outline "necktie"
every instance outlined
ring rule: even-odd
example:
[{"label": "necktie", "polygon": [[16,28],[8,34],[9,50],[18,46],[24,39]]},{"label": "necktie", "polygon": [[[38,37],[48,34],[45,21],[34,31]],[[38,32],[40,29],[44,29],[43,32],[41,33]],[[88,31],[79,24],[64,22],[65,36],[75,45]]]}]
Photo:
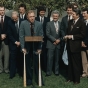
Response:
[{"label": "necktie", "polygon": [[57,35],[58,33],[58,24],[59,23],[55,22],[55,27]]},{"label": "necktie", "polygon": [[87,20],[85,22],[87,27],[88,23]]},{"label": "necktie", "polygon": [[18,24],[19,23],[15,22],[15,26],[18,34],[19,26],[18,28]]},{"label": "necktie", "polygon": [[68,22],[70,19],[70,14],[68,17]]},{"label": "necktie", "polygon": [[73,22],[73,25],[75,25],[75,19]]},{"label": "necktie", "polygon": [[1,16],[1,26],[3,30],[3,16]]},{"label": "necktie", "polygon": [[74,25],[75,25],[75,20],[73,20],[73,22],[71,26],[71,30],[72,30]]},{"label": "necktie", "polygon": [[22,14],[22,19],[24,19],[23,16]]},{"label": "necktie", "polygon": [[34,34],[34,24],[32,23],[30,23],[31,35],[32,37]]},{"label": "necktie", "polygon": [[41,17],[41,23],[43,23],[43,17]]}]

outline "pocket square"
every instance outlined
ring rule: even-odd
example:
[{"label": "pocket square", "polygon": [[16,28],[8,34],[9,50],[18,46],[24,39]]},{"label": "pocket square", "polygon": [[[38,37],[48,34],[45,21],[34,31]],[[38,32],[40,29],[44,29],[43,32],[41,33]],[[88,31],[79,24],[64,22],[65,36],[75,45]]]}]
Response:
[{"label": "pocket square", "polygon": [[80,27],[75,27],[78,28]]}]

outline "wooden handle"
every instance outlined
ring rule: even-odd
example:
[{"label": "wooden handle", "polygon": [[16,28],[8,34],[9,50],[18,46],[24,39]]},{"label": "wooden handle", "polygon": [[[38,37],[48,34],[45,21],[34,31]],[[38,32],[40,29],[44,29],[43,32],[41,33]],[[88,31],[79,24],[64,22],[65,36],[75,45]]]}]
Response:
[{"label": "wooden handle", "polygon": [[25,56],[25,52],[24,54],[24,87],[26,87],[26,67]]},{"label": "wooden handle", "polygon": [[40,52],[39,54],[39,84],[40,88],[42,85],[41,74],[41,69],[40,58]]}]

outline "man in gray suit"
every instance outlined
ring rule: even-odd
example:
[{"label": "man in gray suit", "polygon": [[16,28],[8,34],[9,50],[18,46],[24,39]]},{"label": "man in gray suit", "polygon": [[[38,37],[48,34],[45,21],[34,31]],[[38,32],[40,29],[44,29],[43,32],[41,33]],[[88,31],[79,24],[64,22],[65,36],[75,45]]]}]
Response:
[{"label": "man in gray suit", "polygon": [[[50,76],[52,72],[53,58],[55,62],[55,75],[59,75],[59,64],[60,50],[60,43],[62,39],[63,36],[65,35],[63,31],[61,30],[60,29],[60,22],[58,21],[59,17],[59,12],[56,10],[52,12],[53,21],[47,23],[46,30],[46,35],[48,39],[47,40],[47,46],[46,46],[48,50],[47,57],[48,57],[47,62],[47,67],[46,76]],[[55,55],[55,59],[54,57]]]},{"label": "man in gray suit", "polygon": [[43,31],[42,24],[39,22],[35,20],[35,15],[34,11],[30,10],[29,12],[28,10],[27,16],[27,20],[23,21],[20,26],[20,30],[19,37],[21,45],[21,46],[23,53],[26,53],[26,66],[27,80],[27,85],[31,85],[32,83],[32,74],[31,69],[32,71],[31,67],[31,63],[32,59],[31,61],[32,56],[32,52],[34,52],[33,55],[34,62],[35,72],[36,78],[37,80],[36,81],[38,82],[38,53],[42,52],[41,51],[41,47],[42,49],[41,45],[42,47],[41,42],[34,42],[36,43],[29,42],[25,42],[24,38],[26,37],[24,36],[43,36]]}]

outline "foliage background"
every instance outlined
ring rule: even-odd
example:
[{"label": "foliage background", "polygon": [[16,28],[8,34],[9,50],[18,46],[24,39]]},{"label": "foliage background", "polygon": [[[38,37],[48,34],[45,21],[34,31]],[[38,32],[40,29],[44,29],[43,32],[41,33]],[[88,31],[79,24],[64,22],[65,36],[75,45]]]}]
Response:
[{"label": "foliage background", "polygon": [[80,9],[81,9],[86,6],[88,7],[88,0],[1,0],[0,3],[4,5],[6,8],[10,10],[10,9],[14,9],[18,10],[19,3],[20,4],[22,3],[26,4],[27,8],[27,10],[32,9],[38,9],[39,6],[43,6],[47,8],[48,8],[48,11],[49,15],[48,13],[49,17],[52,11],[53,10],[57,9],[58,10],[61,12],[63,12],[66,8],[66,7],[69,3],[73,3],[74,1],[79,5]]}]

